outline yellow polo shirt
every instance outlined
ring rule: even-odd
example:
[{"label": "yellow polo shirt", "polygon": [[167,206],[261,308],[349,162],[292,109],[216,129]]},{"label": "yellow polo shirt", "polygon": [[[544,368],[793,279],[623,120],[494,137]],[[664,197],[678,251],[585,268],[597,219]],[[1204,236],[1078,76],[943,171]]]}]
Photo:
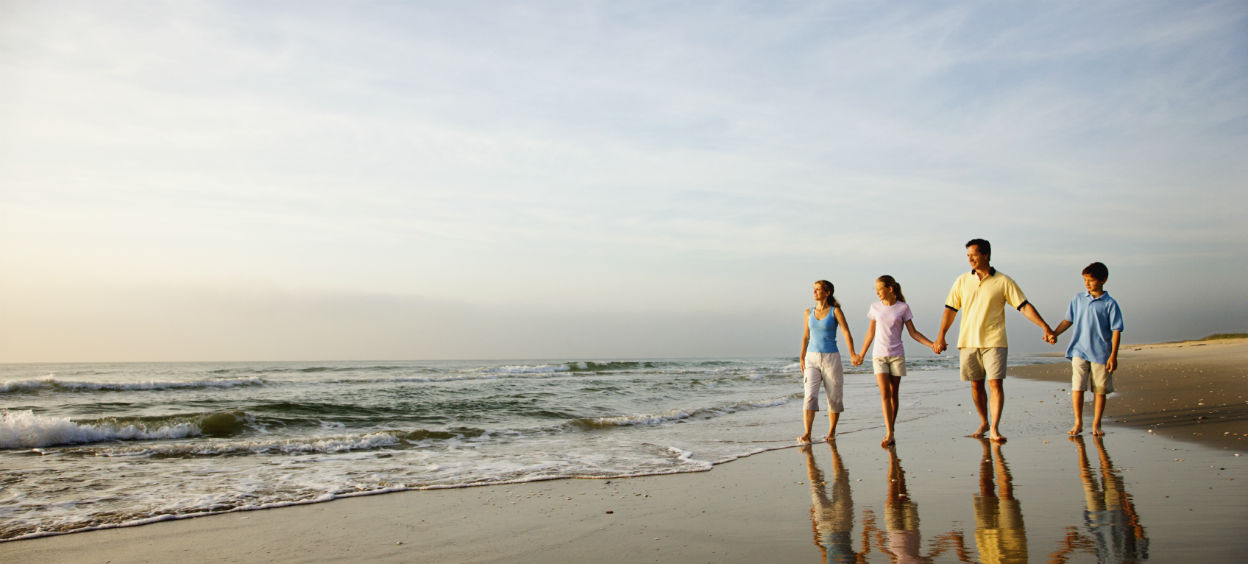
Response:
[{"label": "yellow polo shirt", "polygon": [[990,274],[981,281],[974,271],[961,275],[955,282],[946,300],[946,307],[962,313],[957,348],[985,348],[1008,347],[1005,322],[1004,307],[1006,303],[1018,310],[1028,302],[1018,285],[1011,278],[990,268]]}]

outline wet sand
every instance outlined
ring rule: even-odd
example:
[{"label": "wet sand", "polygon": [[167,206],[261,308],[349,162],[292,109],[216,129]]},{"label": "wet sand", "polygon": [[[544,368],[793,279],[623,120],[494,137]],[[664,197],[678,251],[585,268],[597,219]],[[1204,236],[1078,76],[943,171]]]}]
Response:
[{"label": "wet sand", "polygon": [[[1166,437],[1216,446],[1223,449],[1248,449],[1248,339],[1220,339],[1144,345],[1124,345],[1120,353],[1120,367],[1113,376],[1117,391],[1107,398],[1105,422],[1141,428]],[[1070,394],[1070,364],[1062,363],[1011,368],[1010,375],[1062,383],[1059,389]],[[1085,392],[1084,432],[1090,430],[1092,411],[1091,394]],[[1067,426],[1073,425],[1073,415]]]},{"label": "wet sand", "polygon": [[[0,543],[1,562],[815,562],[851,558],[864,562],[960,562],[1236,561],[1248,548],[1241,526],[1248,518],[1248,471],[1239,438],[1211,433],[1214,425],[1242,426],[1243,369],[1236,365],[1248,343],[1127,347],[1105,438],[1066,438],[1070,422],[1069,383],[1010,378],[1003,429],[1010,441],[1002,446],[965,436],[977,425],[967,387],[952,377],[944,391],[921,399],[907,398],[904,382],[896,448],[880,448],[881,427],[841,434],[834,445],[784,448],[719,465],[709,472],[612,480],[568,480],[378,495],[308,505]],[[1022,369],[1021,373],[1057,378],[1067,364]],[[799,411],[777,409],[777,417],[792,417],[795,431],[800,425]],[[847,407],[878,413],[878,405]]]}]

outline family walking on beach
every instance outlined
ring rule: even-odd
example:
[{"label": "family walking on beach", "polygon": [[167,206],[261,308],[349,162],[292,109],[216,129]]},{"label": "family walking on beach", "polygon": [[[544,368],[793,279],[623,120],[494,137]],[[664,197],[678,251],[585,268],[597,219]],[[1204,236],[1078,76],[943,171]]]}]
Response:
[{"label": "family walking on beach", "polygon": [[1053,346],[1061,333],[1074,326],[1073,338],[1065,356],[1072,361],[1072,406],[1076,422],[1068,434],[1081,434],[1084,390],[1094,392],[1093,435],[1102,435],[1101,422],[1107,394],[1113,391],[1112,375],[1117,367],[1117,355],[1124,324],[1118,303],[1103,289],[1109,273],[1105,265],[1096,261],[1082,270],[1085,290],[1073,296],[1062,322],[1055,328],[1050,327],[1014,280],[990,266],[991,244],[985,239],[973,239],[965,244],[971,269],[956,279],[946,300],[937,338],[933,341],[915,328],[911,311],[895,278],[885,274],[874,282],[878,300],[868,310],[869,325],[859,352],[830,281],[818,280],[813,287],[815,306],[805,311],[800,364],[804,382],[804,432],[797,441],[809,444],[821,387],[828,402],[829,431],[824,440],[833,441],[839,416],[843,409],[843,369],[836,336],[838,328],[844,336],[854,366],[861,365],[874,341],[873,366],[879,388],[886,433],[881,446],[894,444],[901,378],[907,374],[901,330],[904,326],[912,338],[939,355],[947,350],[946,334],[960,312],[961,316],[957,343],[961,380],[968,382],[981,425],[970,436],[987,437],[998,444],[1007,440],[1000,431],[1008,350],[1004,309],[1007,303],[1044,331],[1043,340]]}]

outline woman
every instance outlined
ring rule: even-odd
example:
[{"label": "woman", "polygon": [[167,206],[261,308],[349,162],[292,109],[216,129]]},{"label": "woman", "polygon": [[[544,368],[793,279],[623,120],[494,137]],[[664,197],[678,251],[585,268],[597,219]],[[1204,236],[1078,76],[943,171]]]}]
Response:
[{"label": "woman", "polygon": [[839,304],[833,296],[834,286],[826,280],[819,280],[813,284],[813,293],[816,306],[806,310],[804,317],[804,330],[800,361],[804,382],[804,434],[798,438],[798,443],[810,443],[813,420],[819,408],[818,401],[819,389],[823,386],[828,402],[830,430],[824,440],[833,441],[839,416],[842,411],[843,369],[836,339],[836,331],[839,326],[851,353],[855,359],[853,339]]}]

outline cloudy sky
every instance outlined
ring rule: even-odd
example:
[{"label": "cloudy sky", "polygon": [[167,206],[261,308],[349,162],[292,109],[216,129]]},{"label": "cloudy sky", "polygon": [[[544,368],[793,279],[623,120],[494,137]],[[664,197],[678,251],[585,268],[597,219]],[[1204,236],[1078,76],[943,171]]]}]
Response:
[{"label": "cloudy sky", "polygon": [[[975,236],[994,242],[993,264],[1015,278],[1048,321],[1059,321],[1087,263],[1100,259],[1112,269],[1108,288],[1127,313],[1126,342],[1151,342],[1248,329],[1248,275],[1248,5],[1243,2],[870,3],[854,2],[157,2],[0,0],[0,362],[51,361],[401,359],[796,355],[813,280],[830,279],[860,340],[875,276],[890,272],[902,283],[921,330],[933,336],[950,284],[967,267],[963,243]],[[1012,348],[1042,351],[1039,330],[1011,312]]]}]

